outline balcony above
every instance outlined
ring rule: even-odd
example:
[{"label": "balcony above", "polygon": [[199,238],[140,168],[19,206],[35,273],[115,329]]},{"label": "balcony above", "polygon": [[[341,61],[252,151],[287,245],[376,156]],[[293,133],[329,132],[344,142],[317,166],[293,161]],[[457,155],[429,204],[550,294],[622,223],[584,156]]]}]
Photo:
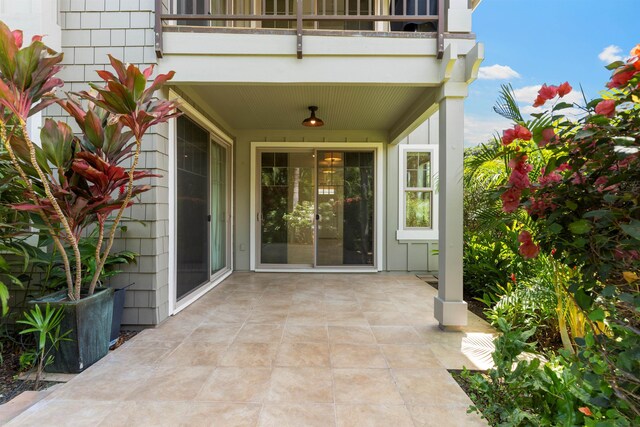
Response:
[{"label": "balcony above", "polygon": [[290,48],[289,54],[294,54],[300,60],[307,50],[303,40],[307,36],[320,36],[428,40],[429,48],[439,59],[443,57],[445,49],[445,38],[476,39],[471,32],[471,8],[479,1],[457,0],[238,0],[156,0],[156,52],[159,58],[165,54],[165,39],[162,33],[205,33],[259,35],[284,35],[295,38],[295,45]]}]

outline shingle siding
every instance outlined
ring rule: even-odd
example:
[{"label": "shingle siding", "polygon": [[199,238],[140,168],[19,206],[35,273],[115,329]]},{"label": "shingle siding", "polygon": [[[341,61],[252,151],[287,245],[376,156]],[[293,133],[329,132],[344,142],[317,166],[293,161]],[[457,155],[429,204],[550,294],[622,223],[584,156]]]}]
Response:
[{"label": "shingle siding", "polygon": [[[143,140],[143,151],[140,156],[139,166],[163,177],[148,179],[146,183],[151,185],[152,189],[138,197],[138,203],[126,210],[124,216],[145,222],[124,221],[126,232],[119,231],[113,247],[114,251],[129,250],[140,254],[136,264],[125,266],[122,273],[111,279],[109,285],[113,287],[121,287],[134,283],[127,291],[123,316],[123,325],[154,325],[168,317],[168,171],[168,126],[164,124],[153,127]],[[77,91],[89,89],[88,82],[98,80],[95,70],[110,68],[108,54],[126,62],[130,62],[142,67],[157,63],[154,47],[153,12],[155,4],[154,0],[60,0],[62,34],[62,45],[65,67],[59,75],[66,81],[65,91]],[[65,121],[78,133],[80,128],[57,105],[45,109],[45,116]]]}]

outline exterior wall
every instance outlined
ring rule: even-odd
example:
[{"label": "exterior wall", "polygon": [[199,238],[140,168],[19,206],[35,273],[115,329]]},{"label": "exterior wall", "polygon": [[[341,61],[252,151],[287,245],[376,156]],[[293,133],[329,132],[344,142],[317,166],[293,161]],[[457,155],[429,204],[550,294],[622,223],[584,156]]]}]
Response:
[{"label": "exterior wall", "polygon": [[387,228],[386,233],[386,256],[387,262],[386,269],[390,271],[433,271],[438,270],[438,256],[433,253],[438,247],[438,240],[398,240],[396,233],[399,228],[399,207],[402,202],[402,196],[399,192],[400,187],[399,154],[401,145],[422,144],[438,144],[438,114],[437,112],[406,137],[399,144],[387,145],[387,159],[386,180],[387,184],[386,219]]},{"label": "exterior wall", "polygon": [[[125,216],[144,222],[125,221],[127,232],[120,232],[112,251],[127,249],[140,254],[137,264],[124,268],[124,272],[113,279],[109,286],[120,287],[134,283],[127,291],[122,324],[133,325],[153,325],[159,323],[168,316],[168,248],[168,126],[164,124],[151,129],[143,141],[143,152],[140,157],[139,166],[163,177],[149,179],[152,190],[141,195],[140,201],[125,212]],[[95,70],[109,68],[107,54],[142,67],[156,63],[153,28],[154,18],[153,10],[155,5],[153,0],[60,0],[61,42],[65,67],[59,75],[66,83],[63,91],[76,91],[88,89],[87,82],[97,80]],[[65,120],[78,132],[77,125],[58,106],[47,108],[44,115],[60,120]]]},{"label": "exterior wall", "polygon": [[[387,135],[383,132],[360,131],[324,131],[320,129],[306,130],[301,128],[300,130],[270,131],[239,131],[235,134],[236,140],[234,152],[235,172],[234,180],[235,190],[235,228],[234,232],[235,238],[234,258],[235,262],[234,269],[238,271],[247,271],[250,267],[250,229],[252,218],[250,218],[250,191],[251,187],[250,174],[251,142],[258,141],[283,142],[339,142],[386,142]],[[379,231],[384,235],[384,230]]]}]

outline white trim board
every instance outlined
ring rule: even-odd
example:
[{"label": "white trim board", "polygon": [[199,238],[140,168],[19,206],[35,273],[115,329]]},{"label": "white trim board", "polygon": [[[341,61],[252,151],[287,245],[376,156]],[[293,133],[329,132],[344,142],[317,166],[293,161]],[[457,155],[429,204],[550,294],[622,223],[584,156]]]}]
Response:
[{"label": "white trim board", "polygon": [[[257,214],[256,205],[256,180],[257,150],[261,148],[304,148],[328,150],[333,149],[373,149],[375,153],[375,162],[376,166],[375,177],[375,230],[376,266],[368,270],[357,270],[361,271],[384,271],[384,248],[385,230],[383,214],[384,186],[385,177],[384,172],[384,142],[353,142],[331,143],[318,141],[314,142],[273,142],[251,141],[250,158],[250,232],[249,239],[250,271],[268,271],[275,272],[275,269],[256,269],[256,238],[257,234],[255,218]],[[292,271],[327,272],[320,268],[308,269],[286,269],[281,271]],[[347,268],[338,268],[336,272],[347,272],[351,270]]]},{"label": "white trim board", "polygon": [[[436,182],[438,175],[438,165],[439,153],[437,144],[399,144],[398,149],[398,221],[396,235],[396,239],[401,242],[412,241],[419,241],[438,240],[438,219],[439,194]],[[406,151],[431,152],[432,156],[431,162],[433,186],[432,213],[432,225],[431,229],[405,228],[405,198],[406,168]]]}]

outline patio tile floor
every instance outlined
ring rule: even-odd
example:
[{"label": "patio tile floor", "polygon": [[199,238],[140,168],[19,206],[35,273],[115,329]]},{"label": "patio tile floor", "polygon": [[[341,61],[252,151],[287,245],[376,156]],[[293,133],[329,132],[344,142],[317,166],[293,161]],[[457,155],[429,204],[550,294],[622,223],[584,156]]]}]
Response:
[{"label": "patio tile floor", "polygon": [[433,316],[434,289],[412,274],[339,274],[235,273],[195,303],[158,327],[144,331],[10,422],[11,426],[28,426],[41,424],[118,426],[127,425],[303,426],[486,426],[480,417],[466,414],[470,400],[445,369],[487,368],[493,329],[469,312],[469,326],[454,332],[440,331]]}]

